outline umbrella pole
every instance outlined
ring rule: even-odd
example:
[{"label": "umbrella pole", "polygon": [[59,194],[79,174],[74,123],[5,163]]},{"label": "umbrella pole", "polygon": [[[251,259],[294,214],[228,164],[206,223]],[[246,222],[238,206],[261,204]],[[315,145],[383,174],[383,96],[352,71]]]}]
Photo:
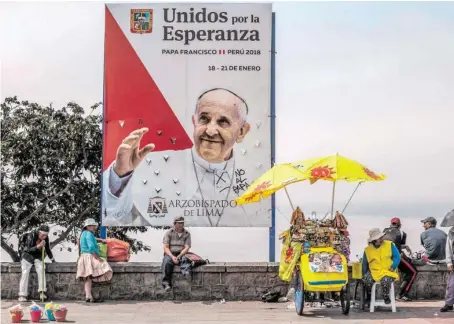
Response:
[{"label": "umbrella pole", "polygon": [[290,197],[288,192],[285,186],[284,189],[290,203],[292,210],[292,212],[295,210]]},{"label": "umbrella pole", "polygon": [[333,181],[332,197],[331,212],[331,218],[333,218],[334,203],[335,191],[335,187],[336,181]]},{"label": "umbrella pole", "polygon": [[42,250],[42,279],[41,296],[41,302],[44,302],[44,290],[45,282],[44,284],[45,277],[44,272],[45,274],[45,261],[44,263],[45,257],[45,253],[44,251],[45,249],[43,245]]},{"label": "umbrella pole", "polygon": [[357,190],[362,183],[363,182],[359,182],[356,187],[349,199],[343,209],[341,213],[343,214],[350,202]]}]

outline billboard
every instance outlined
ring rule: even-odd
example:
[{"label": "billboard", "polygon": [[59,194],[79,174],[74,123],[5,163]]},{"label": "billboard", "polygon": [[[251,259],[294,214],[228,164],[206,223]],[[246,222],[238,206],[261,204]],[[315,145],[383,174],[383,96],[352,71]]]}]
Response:
[{"label": "billboard", "polygon": [[175,216],[184,216],[188,226],[210,227],[269,227],[271,222],[271,199],[259,203],[237,206],[234,199],[242,195],[252,182],[270,167],[271,150],[270,141],[270,81],[272,4],[195,4],[129,3],[125,4],[107,4],[105,15],[105,51],[102,202],[102,226],[170,226]]}]

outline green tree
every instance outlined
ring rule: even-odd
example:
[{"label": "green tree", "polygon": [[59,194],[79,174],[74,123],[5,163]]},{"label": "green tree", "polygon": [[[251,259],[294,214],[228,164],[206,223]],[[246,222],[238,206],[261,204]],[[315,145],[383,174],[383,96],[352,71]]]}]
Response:
[{"label": "green tree", "polygon": [[[44,224],[60,225],[64,230],[50,232],[51,247],[62,246],[66,242],[75,242],[75,228],[80,228],[83,220],[90,217],[100,221],[100,192],[102,140],[100,103],[93,105],[87,114],[77,103],[70,103],[60,109],[55,109],[52,105],[44,106],[26,101],[20,101],[15,97],[8,97],[1,104],[1,226],[1,246],[11,257],[13,261],[19,261],[20,257],[16,248],[9,241],[13,234],[19,236]],[[144,232],[148,229],[144,227],[109,228],[109,235],[129,242],[133,252],[151,249],[141,242],[127,235],[131,233]]]}]

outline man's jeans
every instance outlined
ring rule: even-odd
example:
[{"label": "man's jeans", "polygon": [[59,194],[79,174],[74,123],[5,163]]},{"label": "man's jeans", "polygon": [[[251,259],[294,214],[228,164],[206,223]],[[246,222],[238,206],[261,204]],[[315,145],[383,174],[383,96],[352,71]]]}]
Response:
[{"label": "man's jeans", "polygon": [[[166,254],[165,253],[162,265],[163,275],[163,282],[164,286],[166,284],[171,285],[171,282],[173,271],[175,265],[170,257]],[[189,260],[189,259],[184,256],[183,256],[179,264],[180,268],[181,271],[183,275],[190,275],[192,270],[192,266],[190,261]],[[172,253],[176,256],[180,255],[178,254],[180,253]]]},{"label": "man's jeans", "polygon": [[[21,267],[22,273],[20,281],[19,296],[26,297],[28,296],[28,292],[29,276],[33,264],[23,259],[21,261]],[[39,259],[35,259],[34,262],[35,269],[38,277],[38,292],[42,291],[46,292],[46,282],[45,277],[43,283],[42,276],[42,270],[43,272],[42,261]]]}]

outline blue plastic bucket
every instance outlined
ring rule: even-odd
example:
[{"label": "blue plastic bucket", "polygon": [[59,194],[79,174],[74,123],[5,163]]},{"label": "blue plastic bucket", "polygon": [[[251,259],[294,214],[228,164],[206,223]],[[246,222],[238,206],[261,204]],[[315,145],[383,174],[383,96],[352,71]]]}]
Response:
[{"label": "blue plastic bucket", "polygon": [[53,311],[52,309],[47,309],[46,311],[46,315],[49,321],[54,321],[56,320],[54,316]]}]

